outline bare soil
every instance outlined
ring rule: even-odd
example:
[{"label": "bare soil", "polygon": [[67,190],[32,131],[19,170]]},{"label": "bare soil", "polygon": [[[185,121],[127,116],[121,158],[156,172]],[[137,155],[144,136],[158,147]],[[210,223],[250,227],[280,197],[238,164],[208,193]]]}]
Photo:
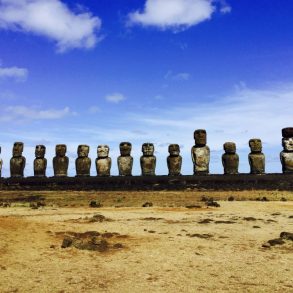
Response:
[{"label": "bare soil", "polygon": [[[266,245],[269,240],[279,238],[281,232],[293,232],[293,201],[271,201],[286,196],[289,200],[293,193],[272,194],[255,194],[251,193],[233,194],[237,199],[245,198],[250,194],[252,198],[266,196],[270,201],[235,201],[219,200],[220,207],[208,207],[199,199],[204,193],[195,196],[187,193],[167,194],[161,193],[147,196],[144,192],[140,199],[138,192],[132,202],[137,206],[123,207],[122,204],[130,205],[130,197],[124,194],[125,198],[116,203],[117,196],[104,194],[102,198],[106,199],[102,208],[89,208],[88,201],[93,199],[97,200],[97,196],[80,198],[68,195],[75,207],[66,206],[60,195],[54,195],[59,199],[54,203],[53,196],[42,199],[47,205],[34,208],[25,201],[11,201],[11,207],[0,207],[0,292],[176,292],[293,292],[293,241],[284,239],[282,244]],[[13,195],[1,194],[0,201],[7,202]],[[66,237],[71,238],[73,244],[61,248]],[[154,206],[142,208],[141,203],[153,201]],[[219,199],[219,194],[209,193],[204,194]],[[226,199],[232,194],[226,192],[222,199]],[[170,198],[164,202],[160,197]],[[120,204],[119,208],[113,206]],[[185,195],[187,200],[183,201]]]}]

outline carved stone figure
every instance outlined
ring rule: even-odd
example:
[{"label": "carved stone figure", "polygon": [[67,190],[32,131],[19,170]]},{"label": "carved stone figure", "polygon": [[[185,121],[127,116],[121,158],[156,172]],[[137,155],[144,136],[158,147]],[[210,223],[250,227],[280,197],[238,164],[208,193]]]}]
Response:
[{"label": "carved stone figure", "polygon": [[265,172],[265,156],[262,152],[262,143],[260,139],[256,138],[249,140],[249,146],[251,150],[251,152],[248,156],[250,168],[250,173],[253,174],[264,174]]},{"label": "carved stone figure", "polygon": [[170,155],[167,158],[167,162],[169,173],[168,175],[171,176],[177,176],[181,175],[182,158],[180,155],[180,148],[178,144],[170,144],[168,150]]},{"label": "carved stone figure", "polygon": [[24,145],[22,142],[15,142],[13,148],[13,156],[10,161],[10,169],[11,177],[23,177],[24,173],[24,169],[25,167],[26,161],[25,157],[22,156]]},{"label": "carved stone figure", "polygon": [[280,158],[282,165],[282,169],[283,173],[293,173],[293,127],[290,127],[282,129],[282,137],[283,135],[282,142],[283,150],[280,154]]},{"label": "carved stone figure", "polygon": [[43,145],[37,145],[35,149],[35,157],[36,157],[34,161],[34,176],[39,177],[45,177],[46,175],[47,160],[45,157],[46,147]]},{"label": "carved stone figure", "polygon": [[151,143],[144,143],[142,146],[142,148],[143,156],[141,156],[140,161],[142,176],[150,176],[155,175],[156,162],[156,158],[154,155],[154,145]]},{"label": "carved stone figure", "polygon": [[90,147],[87,145],[79,145],[77,151],[78,157],[75,162],[76,170],[76,176],[79,177],[83,177],[90,176],[91,160],[88,156],[89,154]]},{"label": "carved stone figure", "polygon": [[119,172],[120,177],[121,176],[132,176],[133,158],[131,155],[131,151],[132,147],[131,143],[127,142],[121,142],[120,145],[120,155],[117,160]]},{"label": "carved stone figure", "polygon": [[239,157],[237,153],[236,152],[236,144],[233,142],[225,142],[223,146],[225,152],[222,156],[222,162],[224,169],[224,174],[238,174],[239,161]]},{"label": "carved stone figure", "polygon": [[[0,159],[0,179],[2,176],[2,168],[3,162],[1,158]],[[1,146],[0,148],[0,155],[1,153]]]},{"label": "carved stone figure", "polygon": [[96,160],[96,165],[97,175],[100,176],[110,176],[111,165],[112,163],[111,159],[109,156],[109,150],[110,150],[108,145],[100,145],[97,147],[97,151],[98,157]]},{"label": "carved stone figure", "polygon": [[194,175],[199,174],[197,175],[204,174],[208,174],[209,172],[210,153],[210,149],[209,148],[206,144],[207,140],[206,130],[200,129],[196,130],[195,130],[194,134],[195,144],[192,148],[191,151],[192,160],[194,165]]},{"label": "carved stone figure", "polygon": [[53,162],[54,176],[58,177],[62,177],[67,176],[69,162],[69,158],[66,155],[67,148],[65,144],[57,144],[55,150],[56,152],[56,156],[53,158]]}]

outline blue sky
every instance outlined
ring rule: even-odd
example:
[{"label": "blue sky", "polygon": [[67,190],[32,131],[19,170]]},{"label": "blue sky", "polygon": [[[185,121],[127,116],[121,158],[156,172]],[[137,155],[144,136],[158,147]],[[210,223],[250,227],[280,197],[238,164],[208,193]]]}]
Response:
[{"label": "blue sky", "polygon": [[189,0],[107,0],[92,1],[36,0],[0,0],[0,134],[1,156],[4,162],[3,175],[8,176],[12,145],[14,141],[22,141],[26,144],[24,154],[27,158],[26,175],[33,174],[34,145],[44,143],[47,147],[48,175],[52,175],[52,160],[56,143],[67,143],[70,160],[70,174],[75,175],[74,164],[78,144],[89,144],[91,148],[92,174],[96,174],[94,164],[97,144],[108,144],[113,161],[112,174],[118,174],[116,161],[121,140],[133,142],[134,174],[140,175],[139,160],[142,142],[151,142],[155,144],[157,160],[157,174],[167,174],[166,156],[169,143],[180,143],[183,160],[183,174],[192,174],[190,150],[193,144],[193,130],[204,127],[208,133],[208,144],[211,149],[211,173],[222,173],[221,157],[224,141],[236,141],[240,159],[240,172],[248,172],[248,139],[259,136],[264,142],[263,150],[267,157],[266,172],[280,172],[279,153],[281,149],[281,128],[293,125],[293,2],[289,0],[227,1]]}]

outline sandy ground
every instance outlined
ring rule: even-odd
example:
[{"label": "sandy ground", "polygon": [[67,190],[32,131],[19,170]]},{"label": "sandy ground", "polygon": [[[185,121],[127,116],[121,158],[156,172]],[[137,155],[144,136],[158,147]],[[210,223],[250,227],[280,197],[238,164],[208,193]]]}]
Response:
[{"label": "sandy ground", "polygon": [[[76,208],[44,207],[35,210],[25,206],[0,208],[0,292],[219,292],[293,292],[293,241],[287,241],[283,244],[263,249],[262,244],[271,239],[277,238],[282,231],[293,232],[293,202],[220,201],[221,208],[198,208],[191,209],[174,207],[122,208],[107,207],[96,209],[85,207]],[[96,251],[80,250],[74,247],[61,248],[64,233],[85,231],[114,232],[121,234],[106,240],[113,244],[119,242],[122,247],[102,252]],[[104,222],[90,222],[91,217],[98,213],[106,217]]]}]

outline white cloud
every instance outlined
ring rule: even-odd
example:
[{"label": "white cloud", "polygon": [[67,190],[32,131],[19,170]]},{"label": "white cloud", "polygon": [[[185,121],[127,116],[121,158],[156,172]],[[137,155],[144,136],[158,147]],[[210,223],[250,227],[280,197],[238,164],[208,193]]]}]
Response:
[{"label": "white cloud", "polygon": [[47,37],[57,42],[57,49],[60,53],[73,48],[93,48],[99,39],[96,34],[101,26],[101,20],[97,17],[88,12],[86,13],[75,13],[69,9],[66,5],[59,0],[0,0],[0,28],[10,30],[21,31]]},{"label": "white cloud", "polygon": [[187,81],[188,80],[192,77],[191,76],[189,73],[185,72],[183,72],[175,74],[170,70],[165,74],[164,78],[167,80],[183,81]]},{"label": "white cloud", "polygon": [[[11,78],[12,78],[18,81],[25,81],[27,78],[28,74],[28,70],[25,68],[13,67],[9,67],[5,68],[5,67],[0,67],[0,79]],[[1,66],[1,63],[0,65]]]},{"label": "white cloud", "polygon": [[64,118],[66,116],[70,115],[74,115],[75,113],[70,111],[69,107],[65,107],[64,109],[58,110],[55,109],[41,110],[37,108],[24,106],[9,106],[5,108],[1,115],[0,121],[11,121],[15,120],[17,122],[19,119],[20,121],[27,120],[51,120]]},{"label": "white cloud", "polygon": [[99,107],[95,106],[91,106],[90,108],[89,106],[88,112],[91,114],[95,114],[101,111],[101,109]]},{"label": "white cloud", "polygon": [[178,29],[182,29],[199,24],[199,23],[210,19],[212,15],[216,10],[216,6],[213,4],[214,0],[146,0],[146,2],[143,11],[136,11],[129,14],[129,24],[140,24],[144,26],[154,26],[158,27],[162,29],[172,28]]},{"label": "white cloud", "polygon": [[105,98],[108,102],[113,103],[119,103],[126,99],[124,95],[120,93],[112,93],[114,94],[107,95]]}]

